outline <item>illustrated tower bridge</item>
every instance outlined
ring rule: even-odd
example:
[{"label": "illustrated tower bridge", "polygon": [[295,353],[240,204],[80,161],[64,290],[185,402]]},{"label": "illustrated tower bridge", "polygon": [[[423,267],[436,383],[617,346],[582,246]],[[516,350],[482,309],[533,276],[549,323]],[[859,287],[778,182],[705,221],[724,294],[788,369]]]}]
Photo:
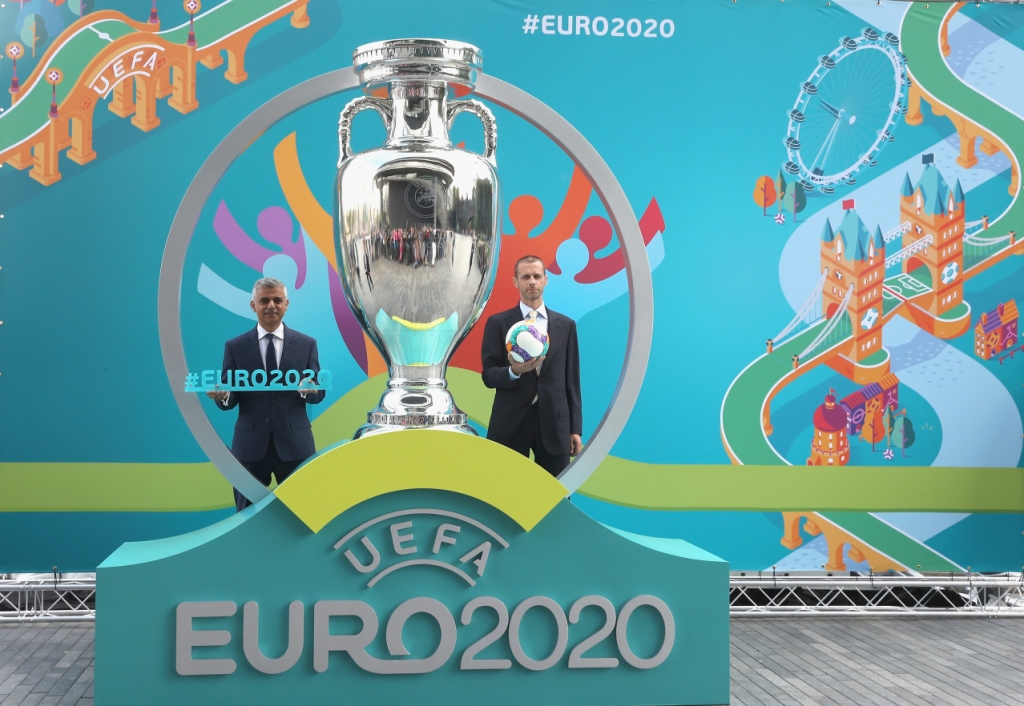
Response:
[{"label": "illustrated tower bridge", "polygon": [[[0,114],[0,165],[5,162],[20,170],[30,168],[29,176],[47,186],[60,179],[59,154],[63,150],[71,160],[83,165],[96,158],[92,137],[93,113],[100,100],[109,98],[108,108],[119,117],[131,117],[131,124],[146,132],[161,125],[157,113],[157,99],[167,98],[167,105],[183,114],[200,107],[196,97],[197,63],[213,69],[228,60],[224,77],[235,84],[246,80],[245,56],[249,43],[258,30],[290,13],[292,27],[303,28],[310,24],[306,9],[308,0],[226,0],[181,26],[161,31],[155,7],[148,22],[137,22],[116,11],[94,11],[70,25],[53,41],[28,79],[20,85],[12,82],[10,91],[12,107]],[[189,0],[197,12],[201,7],[199,0]]]},{"label": "illustrated tower bridge", "polygon": [[[732,384],[723,402],[721,426],[724,444],[734,463],[786,463],[767,440],[773,431],[771,423],[771,400],[790,382],[819,364],[825,364],[861,386],[878,381],[890,371],[889,353],[883,346],[883,326],[897,314],[940,338],[955,338],[970,329],[971,308],[963,298],[964,281],[1012,254],[1024,251],[1014,232],[988,238],[987,221],[966,222],[966,198],[958,180],[951,188],[935,165],[932,155],[923,155],[924,170],[915,184],[906,174],[899,195],[900,225],[884,233],[877,224],[871,231],[857,213],[853,199],[843,201],[844,215],[836,227],[827,219],[820,235],[820,277],[793,319],[766,342],[767,352],[748,366]],[[760,418],[762,434],[751,433],[749,423]]]},{"label": "illustrated tower bridge", "polygon": [[[907,57],[908,105],[898,108],[910,125],[922,122],[921,99],[929,103],[936,114],[948,116],[960,134],[960,167],[969,168],[976,163],[975,145],[988,154],[1003,150],[1011,163],[1010,206],[991,223],[984,217],[968,222],[966,198],[959,183],[948,184],[927,156],[922,175],[916,182],[905,176],[898,197],[900,220],[888,233],[866,227],[850,202],[840,222],[824,225],[820,242],[820,277],[794,318],[767,342],[767,351],[749,363],[728,387],[720,411],[720,427],[724,448],[733,463],[768,467],[790,464],[771,444],[770,401],[793,379],[823,362],[861,385],[877,381],[889,371],[889,357],[883,346],[882,327],[897,313],[937,337],[952,338],[969,330],[971,310],[963,298],[965,281],[1014,254],[1024,254],[1024,247],[1011,225],[995,230],[994,225],[1024,223],[1024,203],[1020,190],[1021,157],[1024,153],[1024,120],[967,85],[949,69],[942,55],[949,52],[947,37],[949,20],[965,3],[952,5],[913,3],[904,17],[900,44]],[[874,570],[963,571],[961,567],[866,512],[808,511],[784,512],[784,545],[792,549],[800,544],[800,523],[806,533],[826,535],[830,570],[844,570],[844,546],[855,561],[866,560]]]}]

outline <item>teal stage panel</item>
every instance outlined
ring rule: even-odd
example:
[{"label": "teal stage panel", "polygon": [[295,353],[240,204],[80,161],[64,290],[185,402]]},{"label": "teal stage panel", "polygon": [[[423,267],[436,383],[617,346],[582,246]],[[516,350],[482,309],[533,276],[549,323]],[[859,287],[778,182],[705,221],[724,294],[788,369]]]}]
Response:
[{"label": "teal stage panel", "polygon": [[[96,700],[107,704],[244,702],[274,704],[299,698],[306,704],[336,703],[340,694],[356,702],[598,704],[724,704],[729,700],[728,564],[687,542],[622,535],[593,521],[563,497],[558,483],[521,457],[487,442],[456,434],[408,432],[361,440],[318,456],[257,505],[207,528],[174,538],[125,544],[100,566],[97,573]],[[395,489],[358,502],[365,484]],[[498,496],[472,490],[481,480],[501,489]],[[384,468],[379,479],[360,479],[372,467]],[[411,435],[430,443],[400,443],[394,437]],[[351,506],[319,527],[333,508]],[[473,454],[481,444],[494,450]]]}]

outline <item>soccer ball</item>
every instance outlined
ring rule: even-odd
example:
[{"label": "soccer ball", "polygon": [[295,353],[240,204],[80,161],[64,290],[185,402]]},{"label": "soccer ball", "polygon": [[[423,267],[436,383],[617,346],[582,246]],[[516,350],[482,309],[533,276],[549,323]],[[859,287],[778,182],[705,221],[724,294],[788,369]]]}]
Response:
[{"label": "soccer ball", "polygon": [[523,363],[547,354],[549,346],[548,336],[533,323],[521,321],[510,328],[506,336],[506,349],[517,362]]}]

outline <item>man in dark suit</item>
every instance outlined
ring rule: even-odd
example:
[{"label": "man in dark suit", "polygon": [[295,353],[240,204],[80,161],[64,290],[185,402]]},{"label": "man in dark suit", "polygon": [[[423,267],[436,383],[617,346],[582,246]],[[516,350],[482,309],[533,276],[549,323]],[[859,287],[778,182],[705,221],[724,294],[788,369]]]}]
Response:
[{"label": "man in dark suit", "polygon": [[[487,320],[482,341],[483,383],[495,391],[487,438],[498,442],[526,456],[533,451],[535,461],[556,478],[582,449],[582,414],[577,333],[574,320],[545,307],[542,297],[548,278],[543,263],[537,256],[526,256],[516,262],[513,282],[520,294],[520,302],[516,307],[492,316]],[[535,326],[548,333],[549,347],[547,355],[520,364],[506,351],[505,338],[510,327],[523,320],[532,320]]]},{"label": "man in dark suit", "polygon": [[[217,408],[228,410],[238,406],[239,410],[231,447],[232,455],[262,484],[269,487],[272,473],[280,484],[305,460],[316,452],[306,405],[320,403],[324,398],[324,391],[304,391],[210,391],[207,396],[217,401]],[[288,306],[287,292],[283,283],[270,277],[256,281],[250,304],[258,319],[258,326],[226,342],[222,369],[226,377],[229,370],[249,371],[250,381],[254,370],[265,370],[269,378],[274,370],[303,372],[311,369],[314,376],[320,372],[316,340],[283,325],[283,318]],[[235,488],[236,509],[240,511],[252,503]]]}]

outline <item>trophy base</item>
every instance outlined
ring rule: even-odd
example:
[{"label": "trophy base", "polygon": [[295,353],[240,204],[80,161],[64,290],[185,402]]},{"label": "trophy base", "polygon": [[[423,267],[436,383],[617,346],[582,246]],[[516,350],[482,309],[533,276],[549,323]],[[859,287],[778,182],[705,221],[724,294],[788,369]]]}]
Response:
[{"label": "trophy base", "polygon": [[455,432],[478,436],[477,432],[469,425],[467,415],[457,408],[450,392],[444,388],[394,387],[389,386],[378,406],[367,415],[368,423],[358,429],[353,438],[358,439],[368,436],[411,429],[426,429]]}]

